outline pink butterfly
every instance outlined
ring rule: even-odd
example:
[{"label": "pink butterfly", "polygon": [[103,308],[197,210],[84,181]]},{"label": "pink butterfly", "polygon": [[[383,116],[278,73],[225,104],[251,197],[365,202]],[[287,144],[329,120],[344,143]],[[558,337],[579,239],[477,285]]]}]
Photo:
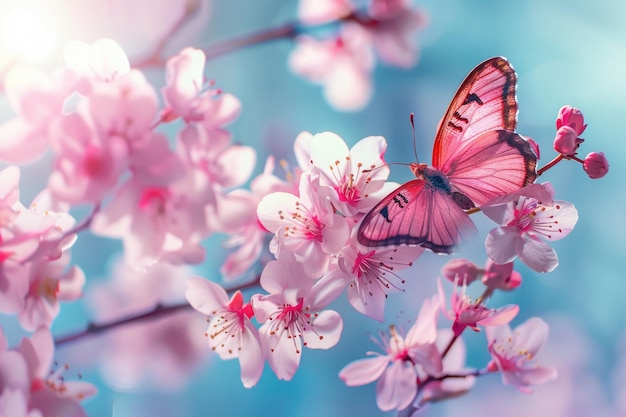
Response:
[{"label": "pink butterfly", "polygon": [[466,211],[478,207],[495,197],[511,193],[524,186],[534,182],[536,178],[536,157],[529,143],[522,137],[514,132],[517,123],[516,78],[515,71],[506,59],[497,56],[481,63],[464,80],[449,106],[436,135],[433,152],[432,167],[422,163],[413,163],[409,166],[417,179],[405,183],[378,203],[363,219],[358,231],[358,241],[365,246],[380,246],[406,244],[420,245],[438,253],[451,253],[457,244],[467,239],[476,229]]}]

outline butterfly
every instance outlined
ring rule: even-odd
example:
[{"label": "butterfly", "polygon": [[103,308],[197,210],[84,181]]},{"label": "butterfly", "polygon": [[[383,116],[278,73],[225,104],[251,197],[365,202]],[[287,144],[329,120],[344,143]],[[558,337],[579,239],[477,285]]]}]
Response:
[{"label": "butterfly", "polygon": [[511,193],[535,181],[537,158],[529,142],[515,132],[517,122],[516,73],[506,58],[496,57],[484,61],[471,71],[462,83],[451,102],[439,126],[435,139],[431,166],[421,163],[413,163],[409,166],[416,178],[402,185],[379,202],[363,219],[359,227],[357,238],[362,245],[371,247],[406,244],[423,246],[437,253],[452,253],[457,245],[471,236],[477,230],[466,211],[475,209],[495,197]]}]

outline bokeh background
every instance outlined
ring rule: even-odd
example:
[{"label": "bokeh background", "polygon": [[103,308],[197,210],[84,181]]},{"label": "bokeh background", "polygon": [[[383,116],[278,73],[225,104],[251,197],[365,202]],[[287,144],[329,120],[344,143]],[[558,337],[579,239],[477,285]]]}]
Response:
[{"label": "bokeh background", "polygon": [[[349,113],[336,111],[324,100],[320,88],[291,73],[286,62],[294,43],[286,39],[244,49],[212,59],[207,65],[206,76],[242,101],[242,115],[230,127],[235,141],[257,148],[259,158],[255,173],[261,172],[267,154],[293,162],[292,141],[300,131],[334,131],[351,144],[368,135],[383,135],[389,143],[386,160],[409,163],[413,154],[409,113],[416,113],[417,151],[422,161],[429,162],[436,126],[463,77],[478,63],[497,54],[507,57],[518,72],[519,132],[535,139],[542,149],[541,162],[551,160],[557,110],[566,103],[582,109],[588,124],[581,152],[604,151],[611,164],[609,175],[600,180],[589,180],[578,163],[562,163],[544,176],[557,189],[557,198],[573,202],[581,215],[576,228],[567,238],[554,244],[562,264],[552,273],[543,275],[516,264],[525,281],[518,291],[497,296],[491,305],[518,303],[522,308],[514,326],[533,316],[543,317],[552,329],[541,362],[559,369],[559,379],[540,387],[531,396],[502,385],[498,375],[481,376],[468,396],[430,406],[424,416],[589,416],[626,416],[626,281],[623,276],[626,265],[626,173],[621,162],[625,151],[626,89],[626,2],[619,0],[529,0],[516,2],[493,0],[423,0],[414,4],[428,16],[428,25],[417,36],[420,52],[419,64],[408,70],[379,65],[374,72],[375,93],[364,109]],[[415,315],[422,300],[435,292],[436,275],[448,257],[426,254],[402,276],[407,279],[406,292],[389,296],[385,324],[374,322],[354,312],[342,296],[331,306],[344,314],[345,327],[341,342],[331,351],[305,350],[299,370],[291,382],[278,381],[269,368],[254,389],[242,388],[237,361],[223,362],[209,352],[182,377],[173,367],[158,376],[176,383],[161,384],[152,375],[140,384],[114,384],[106,374],[112,370],[97,350],[113,333],[57,348],[56,359],[98,386],[99,394],[83,403],[91,417],[230,416],[384,416],[375,403],[375,385],[347,388],[336,375],[344,365],[377,348],[370,340],[370,335],[394,322],[407,324]],[[91,42],[103,36],[115,38],[136,61],[146,57],[161,37],[172,28],[186,5],[184,1],[52,1],[18,3],[41,10],[49,45],[32,62],[46,69],[58,66],[62,42],[73,39]],[[279,0],[216,0],[198,3],[198,14],[167,41],[164,56],[171,56],[186,46],[204,47],[228,38],[275,26],[294,19],[298,2]],[[83,232],[73,250],[73,259],[87,273],[86,299],[65,305],[51,329],[56,336],[82,329],[93,316],[94,293],[114,279],[121,250],[120,243],[97,237]],[[28,201],[46,184],[50,158],[23,167],[23,201]],[[207,242],[207,261],[190,271],[173,271],[182,275],[196,273],[219,281],[219,264],[225,253],[218,235]],[[461,248],[458,254],[481,264],[485,261],[483,238],[493,225],[479,215],[474,217],[480,232],[475,241]],[[468,366],[481,367],[488,361],[484,334],[469,334],[468,339]],[[11,317],[0,318],[13,346],[23,334]],[[145,334],[138,329],[119,338],[121,344],[141,344]],[[157,89],[164,83],[162,67],[145,70]],[[400,182],[410,179],[408,168],[392,167],[391,179]],[[0,121],[13,117],[4,97],[0,98]],[[183,286],[168,286],[172,299],[181,299]],[[3,0],[0,10],[5,16],[16,3]],[[37,27],[29,26],[22,36],[31,36]],[[106,317],[116,317],[114,306]]]}]

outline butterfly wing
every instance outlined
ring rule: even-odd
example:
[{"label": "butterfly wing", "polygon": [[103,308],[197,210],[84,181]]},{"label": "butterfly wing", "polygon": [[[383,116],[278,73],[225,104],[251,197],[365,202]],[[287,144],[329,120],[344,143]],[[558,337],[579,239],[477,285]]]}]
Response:
[{"label": "butterfly wing", "polygon": [[449,165],[447,175],[454,191],[458,191],[470,199],[476,206],[480,206],[495,197],[511,193],[526,185],[533,183],[536,178],[536,157],[527,141],[516,133],[504,130],[492,130],[481,134],[472,140],[471,146],[466,146],[454,155],[453,162]]},{"label": "butterfly wing", "polygon": [[357,234],[358,242],[366,246],[382,246],[406,244],[420,245],[438,253],[451,253],[456,245],[467,238],[475,231],[475,227],[469,217],[454,201],[450,196],[441,190],[435,188],[426,180],[417,179],[408,182],[397,189],[382,200],[363,218]]},{"label": "butterfly wing", "polygon": [[494,197],[510,193],[536,180],[536,156],[525,139],[514,133],[517,121],[516,76],[514,69],[504,58],[496,57],[483,62],[470,72],[461,85],[444,116],[436,137],[433,152],[433,166],[446,175],[454,190],[468,197],[478,207]]}]

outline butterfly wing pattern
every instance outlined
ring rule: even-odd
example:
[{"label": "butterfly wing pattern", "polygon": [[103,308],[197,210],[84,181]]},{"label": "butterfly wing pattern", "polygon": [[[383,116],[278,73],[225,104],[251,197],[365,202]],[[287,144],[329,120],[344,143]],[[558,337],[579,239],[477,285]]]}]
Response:
[{"label": "butterfly wing pattern", "polygon": [[465,211],[483,204],[494,197],[507,194],[533,182],[536,178],[536,157],[527,141],[514,132],[517,123],[516,76],[512,67],[504,58],[496,57],[481,63],[464,80],[451,103],[438,129],[433,150],[433,168],[422,164],[410,164],[417,178],[401,186],[378,203],[362,220],[357,237],[359,242],[366,246],[381,246],[407,244],[420,245],[438,253],[451,253],[456,245],[472,235],[476,228]]}]

